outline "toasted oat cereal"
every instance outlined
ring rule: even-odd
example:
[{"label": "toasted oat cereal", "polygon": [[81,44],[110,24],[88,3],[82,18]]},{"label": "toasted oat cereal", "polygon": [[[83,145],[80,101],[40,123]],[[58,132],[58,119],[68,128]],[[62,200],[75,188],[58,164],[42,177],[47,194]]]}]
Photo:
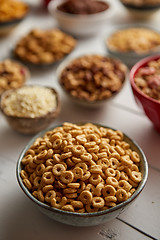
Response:
[{"label": "toasted oat cereal", "polygon": [[157,32],[148,28],[136,27],[132,27],[134,28],[127,28],[118,30],[111,35],[107,40],[106,42],[107,46],[110,50],[125,53],[131,52],[139,54],[148,53],[146,52],[153,51],[156,47],[160,47],[160,34]]},{"label": "toasted oat cereal", "polygon": [[60,60],[68,54],[75,48],[76,44],[76,40],[71,36],[63,32],[58,29],[44,30],[37,29],[33,29],[25,36],[21,39],[20,39],[15,48],[14,52],[16,56],[17,57],[22,60],[28,62],[35,64],[50,64]]},{"label": "toasted oat cereal", "polygon": [[[139,168],[140,156],[138,159],[138,153],[136,153],[136,162],[133,161],[131,155],[134,152],[129,145],[127,150],[123,147],[125,142],[122,132],[88,123],[80,125],[65,122],[61,127],[57,127],[45,133],[44,136],[37,138],[35,141],[26,152],[22,160],[22,164],[21,177],[25,185],[34,197],[48,205],[65,211],[78,212],[96,212],[113,207],[131,197],[138,186],[142,179],[142,174]],[[94,136],[97,141],[93,143],[96,146],[91,153],[86,142],[81,142],[81,138],[76,137],[82,135],[87,140],[87,144],[93,140],[89,136]],[[117,145],[124,149],[123,153],[120,157],[116,158],[114,154],[117,152]],[[125,157],[129,159],[131,163],[130,167],[122,161],[122,157]],[[112,166],[113,162],[112,163],[111,158],[117,159],[116,168]],[[52,165],[48,166],[47,161],[52,158]],[[92,153],[97,155],[98,159],[94,160]],[[56,140],[61,140],[61,144],[55,144]],[[78,157],[81,162],[77,162],[73,159]],[[114,138],[115,140],[114,145],[109,145]],[[105,157],[100,156],[102,152],[106,152]],[[47,153],[52,149],[52,155]],[[129,178],[124,180],[124,174]],[[107,159],[108,165],[103,164]],[[45,147],[43,151],[41,151],[41,146]],[[77,135],[75,137],[75,130],[77,131]],[[130,154],[128,154],[128,150],[130,150]],[[34,155],[30,154],[34,151]],[[47,143],[50,142],[50,147]]]}]

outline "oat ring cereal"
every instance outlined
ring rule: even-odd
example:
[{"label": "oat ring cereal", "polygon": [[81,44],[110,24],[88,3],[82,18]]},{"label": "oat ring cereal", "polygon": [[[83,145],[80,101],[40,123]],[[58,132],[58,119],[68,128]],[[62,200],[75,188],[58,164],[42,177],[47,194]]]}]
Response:
[{"label": "oat ring cereal", "polygon": [[25,153],[21,162],[22,166],[20,176],[24,184],[33,196],[48,206],[66,211],[82,213],[102,211],[114,207],[130,198],[137,188],[142,179],[142,174],[140,170],[140,157],[139,153],[132,149],[129,143],[126,142],[122,132],[90,123],[79,125],[65,122],[61,127],[57,127],[45,133],[44,136],[37,138]]}]

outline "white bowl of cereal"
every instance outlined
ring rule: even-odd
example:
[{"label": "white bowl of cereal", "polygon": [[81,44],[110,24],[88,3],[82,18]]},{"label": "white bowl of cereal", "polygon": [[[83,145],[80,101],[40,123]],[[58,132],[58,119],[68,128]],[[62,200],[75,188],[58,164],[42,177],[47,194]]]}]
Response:
[{"label": "white bowl of cereal", "polygon": [[60,107],[61,107],[59,95],[57,91],[54,88],[34,85],[26,85],[19,88],[5,91],[1,96],[0,109],[5,118],[11,127],[15,130],[20,133],[27,134],[34,134],[41,131],[50,125],[58,115],[60,111]]},{"label": "white bowl of cereal", "polygon": [[60,28],[66,32],[67,32],[77,37],[83,37],[96,34],[105,27],[105,26],[114,12],[114,5],[113,1],[107,0],[93,0],[92,2],[89,0],[75,0],[77,1],[69,0],[54,0],[49,3],[48,8],[49,11],[51,15],[57,22]]},{"label": "white bowl of cereal", "polygon": [[68,60],[65,62],[61,63],[57,70],[57,75],[58,81],[64,92],[72,101],[80,105],[87,107],[98,107],[104,105],[106,101],[114,96],[119,93],[124,85],[128,72],[127,68],[120,60],[106,56],[98,54],[89,54],[85,55],[72,59]]},{"label": "white bowl of cereal", "polygon": [[148,173],[148,166],[146,158],[143,152],[136,143],[119,130],[115,130],[108,127],[90,123],[73,124],[66,122],[61,125],[46,129],[34,137],[27,145],[22,152],[18,160],[16,171],[18,182],[23,191],[44,214],[59,222],[76,226],[91,226],[101,224],[111,220],[115,218],[127,208],[139,195],[146,184]]},{"label": "white bowl of cereal", "polygon": [[38,29],[33,29],[29,32],[23,37],[18,41],[13,51],[13,55],[21,61],[25,63],[26,65],[33,66],[41,67],[52,66],[56,63],[60,61],[69,54],[71,53],[76,46],[77,42],[76,39],[58,29],[50,29],[46,30]]},{"label": "white bowl of cereal", "polygon": [[6,59],[2,61],[0,61],[0,97],[2,93],[7,90],[14,89],[18,88],[24,85],[30,77],[30,72],[28,68],[24,65],[19,62],[16,61],[11,59]]},{"label": "white bowl of cereal", "polygon": [[23,21],[23,20],[27,15],[29,11],[29,5],[21,1],[15,0],[16,1],[8,0],[1,0],[0,7],[0,35],[4,35],[10,33],[17,25]]},{"label": "white bowl of cereal", "polygon": [[105,44],[107,51],[111,56],[116,57],[122,60],[128,67],[132,67],[135,63],[144,58],[148,56],[153,55],[156,53],[160,53],[160,35],[159,31],[151,27],[147,26],[138,25],[134,25],[130,24],[132,25],[126,25],[119,27],[117,26],[105,39]]}]

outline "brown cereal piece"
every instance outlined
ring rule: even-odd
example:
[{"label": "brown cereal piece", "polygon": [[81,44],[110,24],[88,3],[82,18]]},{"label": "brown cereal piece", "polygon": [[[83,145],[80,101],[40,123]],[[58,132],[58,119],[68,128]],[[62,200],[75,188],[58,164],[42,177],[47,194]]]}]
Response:
[{"label": "brown cereal piece", "polygon": [[74,38],[58,29],[44,30],[37,29],[33,29],[17,43],[14,52],[17,57],[24,61],[36,64],[50,64],[55,62],[61,59],[68,54],[73,50],[76,44],[76,40]]},{"label": "brown cereal piece", "polygon": [[73,181],[74,175],[72,171],[63,171],[60,177],[61,181],[65,184],[71,183]]}]

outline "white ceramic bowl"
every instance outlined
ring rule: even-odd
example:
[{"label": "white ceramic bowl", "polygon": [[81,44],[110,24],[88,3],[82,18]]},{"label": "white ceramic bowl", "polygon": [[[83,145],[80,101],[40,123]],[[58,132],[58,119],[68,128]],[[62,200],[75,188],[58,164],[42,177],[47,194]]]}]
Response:
[{"label": "white ceramic bowl", "polygon": [[57,6],[63,3],[66,0],[54,0],[49,3],[48,8],[50,14],[55,18],[58,23],[59,27],[63,30],[75,36],[83,36],[95,34],[99,31],[106,25],[108,24],[107,20],[109,19],[114,11],[112,1],[108,0],[100,0],[109,4],[109,8],[106,10],[102,12],[98,13],[85,15],[75,14],[71,14],[63,12],[57,9]]}]

